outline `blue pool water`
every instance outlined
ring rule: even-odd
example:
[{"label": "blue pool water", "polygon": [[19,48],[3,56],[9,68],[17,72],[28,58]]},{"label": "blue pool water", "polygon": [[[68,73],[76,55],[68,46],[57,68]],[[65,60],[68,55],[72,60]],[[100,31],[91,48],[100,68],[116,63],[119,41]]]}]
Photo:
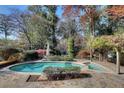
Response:
[{"label": "blue pool water", "polygon": [[88,65],[88,69],[97,71],[98,72],[106,72],[107,70],[101,66],[97,64],[92,63]]},{"label": "blue pool water", "polygon": [[77,64],[66,62],[67,63],[57,62],[36,62],[32,63],[28,63],[20,64],[13,66],[9,68],[10,70],[20,72],[26,72],[35,73],[39,73],[43,72],[43,70],[47,67],[68,67],[77,66],[81,68],[82,68],[82,66]]},{"label": "blue pool water", "polygon": [[[61,62],[57,61],[59,62],[40,62],[26,63],[15,65],[10,67],[9,69],[13,71],[20,72],[24,72],[27,73],[25,72],[30,73],[42,73],[45,68],[48,67],[68,67],[77,66],[81,68],[81,70],[84,66],[70,62]],[[98,72],[106,72],[107,70],[101,66],[97,64],[92,63],[88,65],[88,69],[91,70]]]}]

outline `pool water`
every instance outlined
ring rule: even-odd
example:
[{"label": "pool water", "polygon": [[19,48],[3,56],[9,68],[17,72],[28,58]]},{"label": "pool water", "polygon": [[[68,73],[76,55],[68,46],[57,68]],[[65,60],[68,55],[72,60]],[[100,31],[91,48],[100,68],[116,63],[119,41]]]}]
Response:
[{"label": "pool water", "polygon": [[97,71],[98,72],[106,72],[107,70],[101,66],[97,64],[92,63],[88,65],[88,69]]},{"label": "pool water", "polygon": [[[43,72],[45,68],[50,67],[70,67],[77,66],[81,68],[81,69],[85,68],[85,66],[73,63],[74,62],[58,62],[60,61],[55,62],[49,61],[51,62],[40,62],[26,63],[18,64],[10,67],[9,69],[12,71],[20,72],[31,73],[42,73]],[[109,71],[102,66],[98,64],[92,63],[91,63],[89,64],[87,69],[92,70],[98,72],[107,72]]]},{"label": "pool water", "polygon": [[42,73],[45,68],[48,67],[68,67],[77,66],[81,68],[83,67],[80,65],[68,62],[64,63],[60,62],[35,62],[33,63],[25,63],[16,65],[9,68],[10,70],[19,72],[23,72],[36,73]]}]

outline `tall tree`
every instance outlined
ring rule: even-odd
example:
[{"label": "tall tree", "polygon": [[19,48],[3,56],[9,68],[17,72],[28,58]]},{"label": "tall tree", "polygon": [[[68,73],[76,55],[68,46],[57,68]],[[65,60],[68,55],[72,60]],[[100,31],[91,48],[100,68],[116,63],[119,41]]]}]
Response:
[{"label": "tall tree", "polygon": [[66,16],[68,15],[79,16],[81,20],[84,30],[85,30],[86,26],[86,23],[89,22],[89,26],[91,34],[94,35],[95,33],[95,23],[98,18],[99,17],[101,12],[99,10],[101,9],[99,7],[101,6],[96,6],[82,5],[78,6],[68,5],[70,6],[66,6],[64,7],[64,11],[63,15]]},{"label": "tall tree", "polygon": [[27,12],[23,12],[17,9],[13,9],[11,15],[10,14],[12,21],[13,19],[13,25],[16,30],[14,31],[18,33],[18,34],[23,33],[25,35],[29,44],[29,48],[31,49],[32,45],[30,38],[28,34],[29,30],[29,28],[28,24],[30,24],[30,22],[29,22],[31,17],[29,13]]},{"label": "tall tree", "polygon": [[68,46],[68,54],[72,57],[74,57],[74,41],[76,37],[82,30],[80,26],[80,24],[79,19],[74,19],[76,18],[69,16],[71,17],[67,17],[61,18],[63,19],[59,21],[58,24],[57,28],[57,32],[59,36],[59,37],[64,38],[68,40],[68,44],[67,42]]},{"label": "tall tree", "polygon": [[[113,12],[109,10],[111,10],[113,6],[114,5],[107,5],[109,6],[104,6],[104,8],[102,10],[101,16],[99,18],[96,24],[96,29],[97,27],[96,31],[97,29],[97,35],[112,35],[116,30],[117,32],[117,26],[119,22],[120,21],[115,18],[114,17],[113,14]],[[113,21],[113,18],[115,19]],[[118,12],[118,9],[117,10]]]},{"label": "tall tree", "polygon": [[121,26],[124,30],[123,26],[124,26],[123,22],[124,20],[124,10],[123,12],[124,6],[122,5],[114,5],[106,9],[106,11],[108,15],[109,18],[116,23],[116,26],[117,32]]},{"label": "tall tree", "polygon": [[57,6],[51,5],[46,6],[48,5],[38,5],[34,6],[29,6],[29,10],[33,12],[33,14],[35,14],[40,17],[45,19],[44,20],[47,24],[48,22],[46,30],[48,34],[49,32],[50,36],[49,41],[52,41],[52,45],[51,45],[53,49],[56,47],[57,43],[55,34],[56,28],[56,24],[58,19],[56,15]]},{"label": "tall tree", "polygon": [[124,6],[122,5],[115,5],[111,7],[106,10],[106,11],[113,20],[115,20],[120,19],[124,17],[124,10],[123,12]]},{"label": "tall tree", "polygon": [[10,35],[10,34],[12,30],[12,28],[10,16],[2,14],[0,14],[0,32],[3,33],[4,33],[5,38],[7,41],[7,36]]},{"label": "tall tree", "polygon": [[[35,37],[33,36],[36,35],[35,39],[36,37],[36,41],[34,41],[35,45],[39,45],[40,47],[38,48],[45,48],[45,45],[48,40],[50,40],[50,35],[51,37],[50,33],[49,29],[48,31],[49,25],[50,24],[47,20],[46,22],[46,19],[37,15],[33,15],[31,21],[34,31],[31,33],[34,33],[30,36],[33,37],[31,36]],[[31,39],[35,40],[33,38]]]},{"label": "tall tree", "polygon": [[[96,20],[99,18],[100,14],[99,8],[100,9],[99,7],[101,6],[94,6],[84,5],[74,6],[76,5],[72,6],[74,5],[68,5],[70,6],[66,6],[64,7],[64,11],[63,15],[66,16],[72,15],[75,16],[79,16],[81,20],[83,27],[84,30],[86,30],[86,26],[90,25],[89,26],[90,36],[93,36],[94,38],[95,32],[95,28]],[[92,62],[92,50],[89,45],[90,53],[90,58]],[[88,25],[86,25],[87,23],[88,21]]]}]

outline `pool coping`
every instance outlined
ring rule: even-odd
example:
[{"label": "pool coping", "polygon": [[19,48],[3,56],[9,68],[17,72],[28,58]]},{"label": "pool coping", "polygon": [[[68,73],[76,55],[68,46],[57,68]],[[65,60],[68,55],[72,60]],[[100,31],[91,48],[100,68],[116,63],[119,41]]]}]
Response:
[{"label": "pool coping", "polygon": [[[51,63],[52,62],[56,63],[60,62],[64,63],[69,62],[71,63],[72,62],[75,64],[82,65],[82,66],[86,66],[87,67],[87,65],[83,63],[87,63],[85,62],[80,62],[76,61],[78,62],[74,61],[46,61],[41,60],[38,60],[34,61],[28,61],[21,63],[17,63],[6,67],[0,70],[1,71],[9,71],[10,73],[17,74],[30,75],[43,75],[46,73],[42,73],[28,72],[24,73],[26,72],[20,72],[14,71],[9,69],[10,67],[22,64],[28,63],[32,63],[37,62],[35,63],[47,62]],[[82,68],[81,71],[81,72],[85,71],[89,71],[97,73],[107,73],[114,74],[114,72],[108,68],[104,66],[103,66],[100,64],[98,64],[94,62],[90,62],[90,63],[98,65],[107,71],[101,71],[93,70],[86,68]],[[89,61],[88,60],[88,62],[89,62]]]}]

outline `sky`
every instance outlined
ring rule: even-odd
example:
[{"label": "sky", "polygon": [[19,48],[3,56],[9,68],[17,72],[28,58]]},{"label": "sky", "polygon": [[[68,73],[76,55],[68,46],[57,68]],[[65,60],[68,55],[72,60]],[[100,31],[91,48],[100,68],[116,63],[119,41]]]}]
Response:
[{"label": "sky", "polygon": [[[28,5],[0,5],[0,14],[10,14],[11,9],[15,8],[20,10],[23,11],[27,10]],[[62,15],[62,10],[60,5],[57,9],[57,12],[56,13],[58,17],[61,17]]]}]

